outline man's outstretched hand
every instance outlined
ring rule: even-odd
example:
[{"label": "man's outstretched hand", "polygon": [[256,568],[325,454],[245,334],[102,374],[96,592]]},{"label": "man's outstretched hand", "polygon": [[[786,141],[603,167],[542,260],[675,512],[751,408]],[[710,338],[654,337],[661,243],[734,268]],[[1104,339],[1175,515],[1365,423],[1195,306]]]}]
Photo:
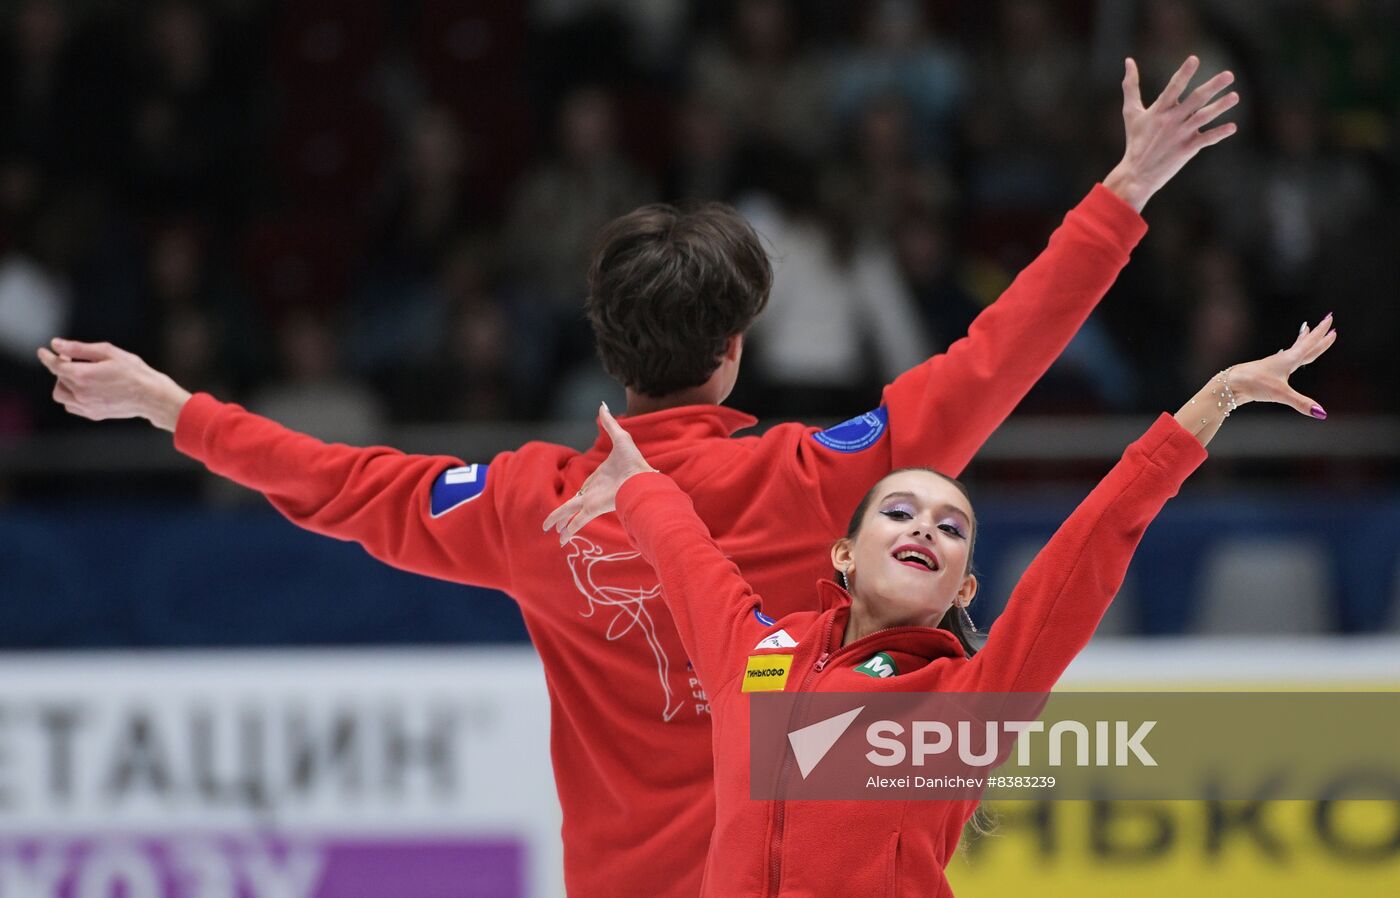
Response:
[{"label": "man's outstretched hand", "polygon": [[173,433],[181,409],[191,395],[166,375],[152,368],[136,355],[107,343],[87,343],[55,338],[49,348],[39,348],[37,354],[40,361],[57,378],[52,398],[71,413],[94,421],[138,417],[146,419],[159,428]]},{"label": "man's outstretched hand", "polygon": [[1232,91],[1216,99],[1217,95],[1234,81],[1234,75],[1228,71],[1217,74],[1183,98],[1183,93],[1199,67],[1198,57],[1187,58],[1155,101],[1145,108],[1140,97],[1138,69],[1134,60],[1125,59],[1125,76],[1122,84],[1126,147],[1124,157],[1104,181],[1104,185],[1139,212],[1151,197],[1202,149],[1219,142],[1236,132],[1236,124],[1228,123],[1202,130],[1239,102],[1239,95]]}]

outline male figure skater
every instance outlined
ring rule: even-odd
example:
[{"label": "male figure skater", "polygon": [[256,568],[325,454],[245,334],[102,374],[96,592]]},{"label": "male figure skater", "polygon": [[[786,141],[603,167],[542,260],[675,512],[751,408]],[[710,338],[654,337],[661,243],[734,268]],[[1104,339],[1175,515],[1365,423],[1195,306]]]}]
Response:
[{"label": "male figure skater", "polygon": [[[697,896],[714,818],[709,706],[681,646],[655,576],[611,515],[562,545],[540,527],[548,513],[574,494],[610,450],[604,437],[585,452],[536,442],[476,463],[448,456],[408,456],[391,449],[328,445],[203,394],[192,396],[139,358],[109,345],[57,340],[38,355],[57,379],[53,397],[73,413],[96,420],[139,416],[174,434],[175,446],[216,473],[261,492],[288,518],[301,527],[357,543],[388,564],[430,576],[504,591],[516,599],[542,661],[551,693],[553,765],[564,816],[565,875],[570,896]],[[723,406],[738,373],[745,331],[766,303],[773,273],[757,235],[733,210],[713,205],[685,215],[665,206],[645,206],[605,227],[590,270],[588,308],[602,363],[628,390],[626,429],[653,464],[682,484],[715,538],[778,616],[808,605],[828,547],[861,495],[891,468],[926,465],[955,476],[1058,356],[1114,280],[1147,227],[1137,212],[1198,151],[1231,135],[1234,124],[1204,128],[1238,101],[1227,71],[1184,93],[1199,63],[1192,56],[1149,107],[1140,102],[1136,67],[1129,60],[1123,82],[1126,152],[1120,164],[1067,216],[1041,254],[945,353],[928,360],[887,385],[878,408],[824,431],[791,422],[756,436],[734,437],[755,419]]]}]

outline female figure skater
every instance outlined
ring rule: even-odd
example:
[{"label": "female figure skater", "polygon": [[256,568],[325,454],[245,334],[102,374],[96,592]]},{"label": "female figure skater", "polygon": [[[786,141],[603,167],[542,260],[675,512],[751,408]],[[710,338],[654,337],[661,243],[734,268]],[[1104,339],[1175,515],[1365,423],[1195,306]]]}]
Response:
[{"label": "female figure skater", "polygon": [[1162,414],[1064,523],[1018,583],[985,646],[974,654],[962,621],[978,586],[970,568],[977,519],[960,484],[928,469],[898,469],[877,482],[857,508],[848,533],[830,549],[836,578],[817,582],[822,611],[802,611],[774,620],[762,614],[761,599],[715,544],[685,493],[648,463],[604,406],[599,419],[612,441],[612,451],[576,496],[556,509],[543,524],[568,538],[596,516],[615,509],[633,542],[657,573],[686,649],[712,705],[717,817],[704,877],[705,896],[950,896],[944,870],[976,805],[976,801],[758,801],[749,798],[749,710],[744,684],[748,658],[766,653],[791,655],[785,692],[1048,692],[1093,632],[1114,595],[1146,526],[1205,456],[1204,447],[1234,408],[1256,401],[1295,403],[1299,396],[1287,383],[1292,372],[1317,358],[1336,340],[1330,313],[1314,330],[1304,325],[1294,345],[1267,358],[1233,366],[1211,380],[1173,416]]}]

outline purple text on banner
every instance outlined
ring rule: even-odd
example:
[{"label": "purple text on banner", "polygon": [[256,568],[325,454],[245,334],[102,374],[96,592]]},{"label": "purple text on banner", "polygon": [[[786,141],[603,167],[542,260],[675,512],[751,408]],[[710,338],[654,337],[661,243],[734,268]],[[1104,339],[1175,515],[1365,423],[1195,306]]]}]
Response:
[{"label": "purple text on banner", "polygon": [[242,837],[191,834],[174,836],[103,836],[54,834],[42,837],[0,838],[0,882],[17,884],[25,898],[312,898],[523,898],[526,894],[525,847],[521,840],[453,837],[354,838]]}]

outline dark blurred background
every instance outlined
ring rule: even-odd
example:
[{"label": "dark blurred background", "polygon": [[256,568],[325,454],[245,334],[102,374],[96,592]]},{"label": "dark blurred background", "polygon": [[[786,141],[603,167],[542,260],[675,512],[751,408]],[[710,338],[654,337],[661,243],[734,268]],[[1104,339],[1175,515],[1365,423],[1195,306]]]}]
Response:
[{"label": "dark blurred background", "polygon": [[[838,419],[874,406],[881,383],[949,343],[1040,249],[1053,226],[1120,158],[1123,56],[1138,59],[1149,103],[1187,54],[1200,55],[1202,78],[1227,67],[1238,76],[1240,133],[1192,162],[1144,211],[1152,229],[1099,311],[1019,412],[1075,422],[1173,409],[1215,370],[1287,345],[1300,324],[1335,310],[1342,343],[1298,383],[1326,405],[1333,423],[1362,419],[1392,426],[1348,433],[1346,458],[1269,443],[1255,458],[1205,475],[1281,473],[1284,493],[1319,484],[1352,497],[1391,495],[1397,452],[1392,415],[1400,412],[1400,3],[1355,1],[883,0],[858,4],[836,0],[538,0],[529,4],[464,0],[225,0],[157,2],[10,0],[0,15],[0,503],[9,498],[6,591],[28,597],[15,619],[54,618],[9,645],[452,639],[480,634],[469,602],[457,624],[389,626],[378,609],[345,634],[326,633],[322,608],[285,633],[237,631],[243,611],[107,608],[81,628],[95,582],[166,604],[267,564],[273,545],[304,538],[271,521],[266,552],[229,548],[227,577],[162,582],[160,559],[225,545],[231,532],[166,516],[149,533],[131,519],[131,497],[228,497],[167,457],[141,465],[149,427],[76,421],[49,400],[51,381],[32,353],[52,335],[110,341],[137,352],[191,390],[205,389],[325,438],[466,454],[452,435],[495,433],[504,446],[547,431],[510,422],[586,422],[613,386],[597,366],[581,308],[590,242],[601,223],[646,201],[720,199],[735,203],[771,242],[778,271],[772,303],[754,332],[735,405],[758,415]],[[1362,577],[1367,597],[1330,585],[1312,629],[1355,631],[1382,627],[1394,577],[1396,508],[1364,507],[1321,534],[1362,559],[1321,554],[1329,585]],[[1046,471],[1102,471],[1102,462],[1016,451],[993,471],[997,485],[1040,482]],[[1317,498],[1235,524],[1291,520],[1289,533],[1320,531]],[[377,569],[336,588],[420,593],[430,587]],[[1161,634],[1193,626],[1167,608],[1145,610],[1128,629]],[[294,558],[239,594],[263,596],[302,564]],[[1316,442],[1315,421],[1287,422]],[[1051,504],[1041,528],[1070,506]],[[1006,508],[1031,507],[1024,490]]]},{"label": "dark blurred background", "polygon": [[[167,2],[16,0],[0,20],[0,433],[12,437],[73,425],[52,402],[31,350],[53,333],[108,340],[136,351],[187,386],[286,413],[303,405],[354,434],[388,422],[590,417],[598,372],[580,310],[591,239],[601,223],[646,201],[720,198],[738,204],[772,240],[782,268],[771,321],[760,327],[739,404],[761,415],[847,415],[891,374],[948,343],[1036,252],[1058,218],[1116,163],[1123,145],[1119,89],[1123,55],[1138,57],[1149,102],[1186,54],[1199,54],[1204,74],[1228,68],[1238,75],[1240,135],[1202,157],[1148,206],[1151,235],[1081,340],[1027,409],[1038,412],[1150,411],[1174,405],[1213,370],[1287,343],[1298,322],[1335,310],[1346,342],[1315,378],[1331,412],[1397,411],[1397,125],[1400,121],[1400,21],[1395,3],[1010,0],[989,3],[606,0],[343,2],[339,0]],[[868,308],[918,325],[914,333],[870,326]]]}]

